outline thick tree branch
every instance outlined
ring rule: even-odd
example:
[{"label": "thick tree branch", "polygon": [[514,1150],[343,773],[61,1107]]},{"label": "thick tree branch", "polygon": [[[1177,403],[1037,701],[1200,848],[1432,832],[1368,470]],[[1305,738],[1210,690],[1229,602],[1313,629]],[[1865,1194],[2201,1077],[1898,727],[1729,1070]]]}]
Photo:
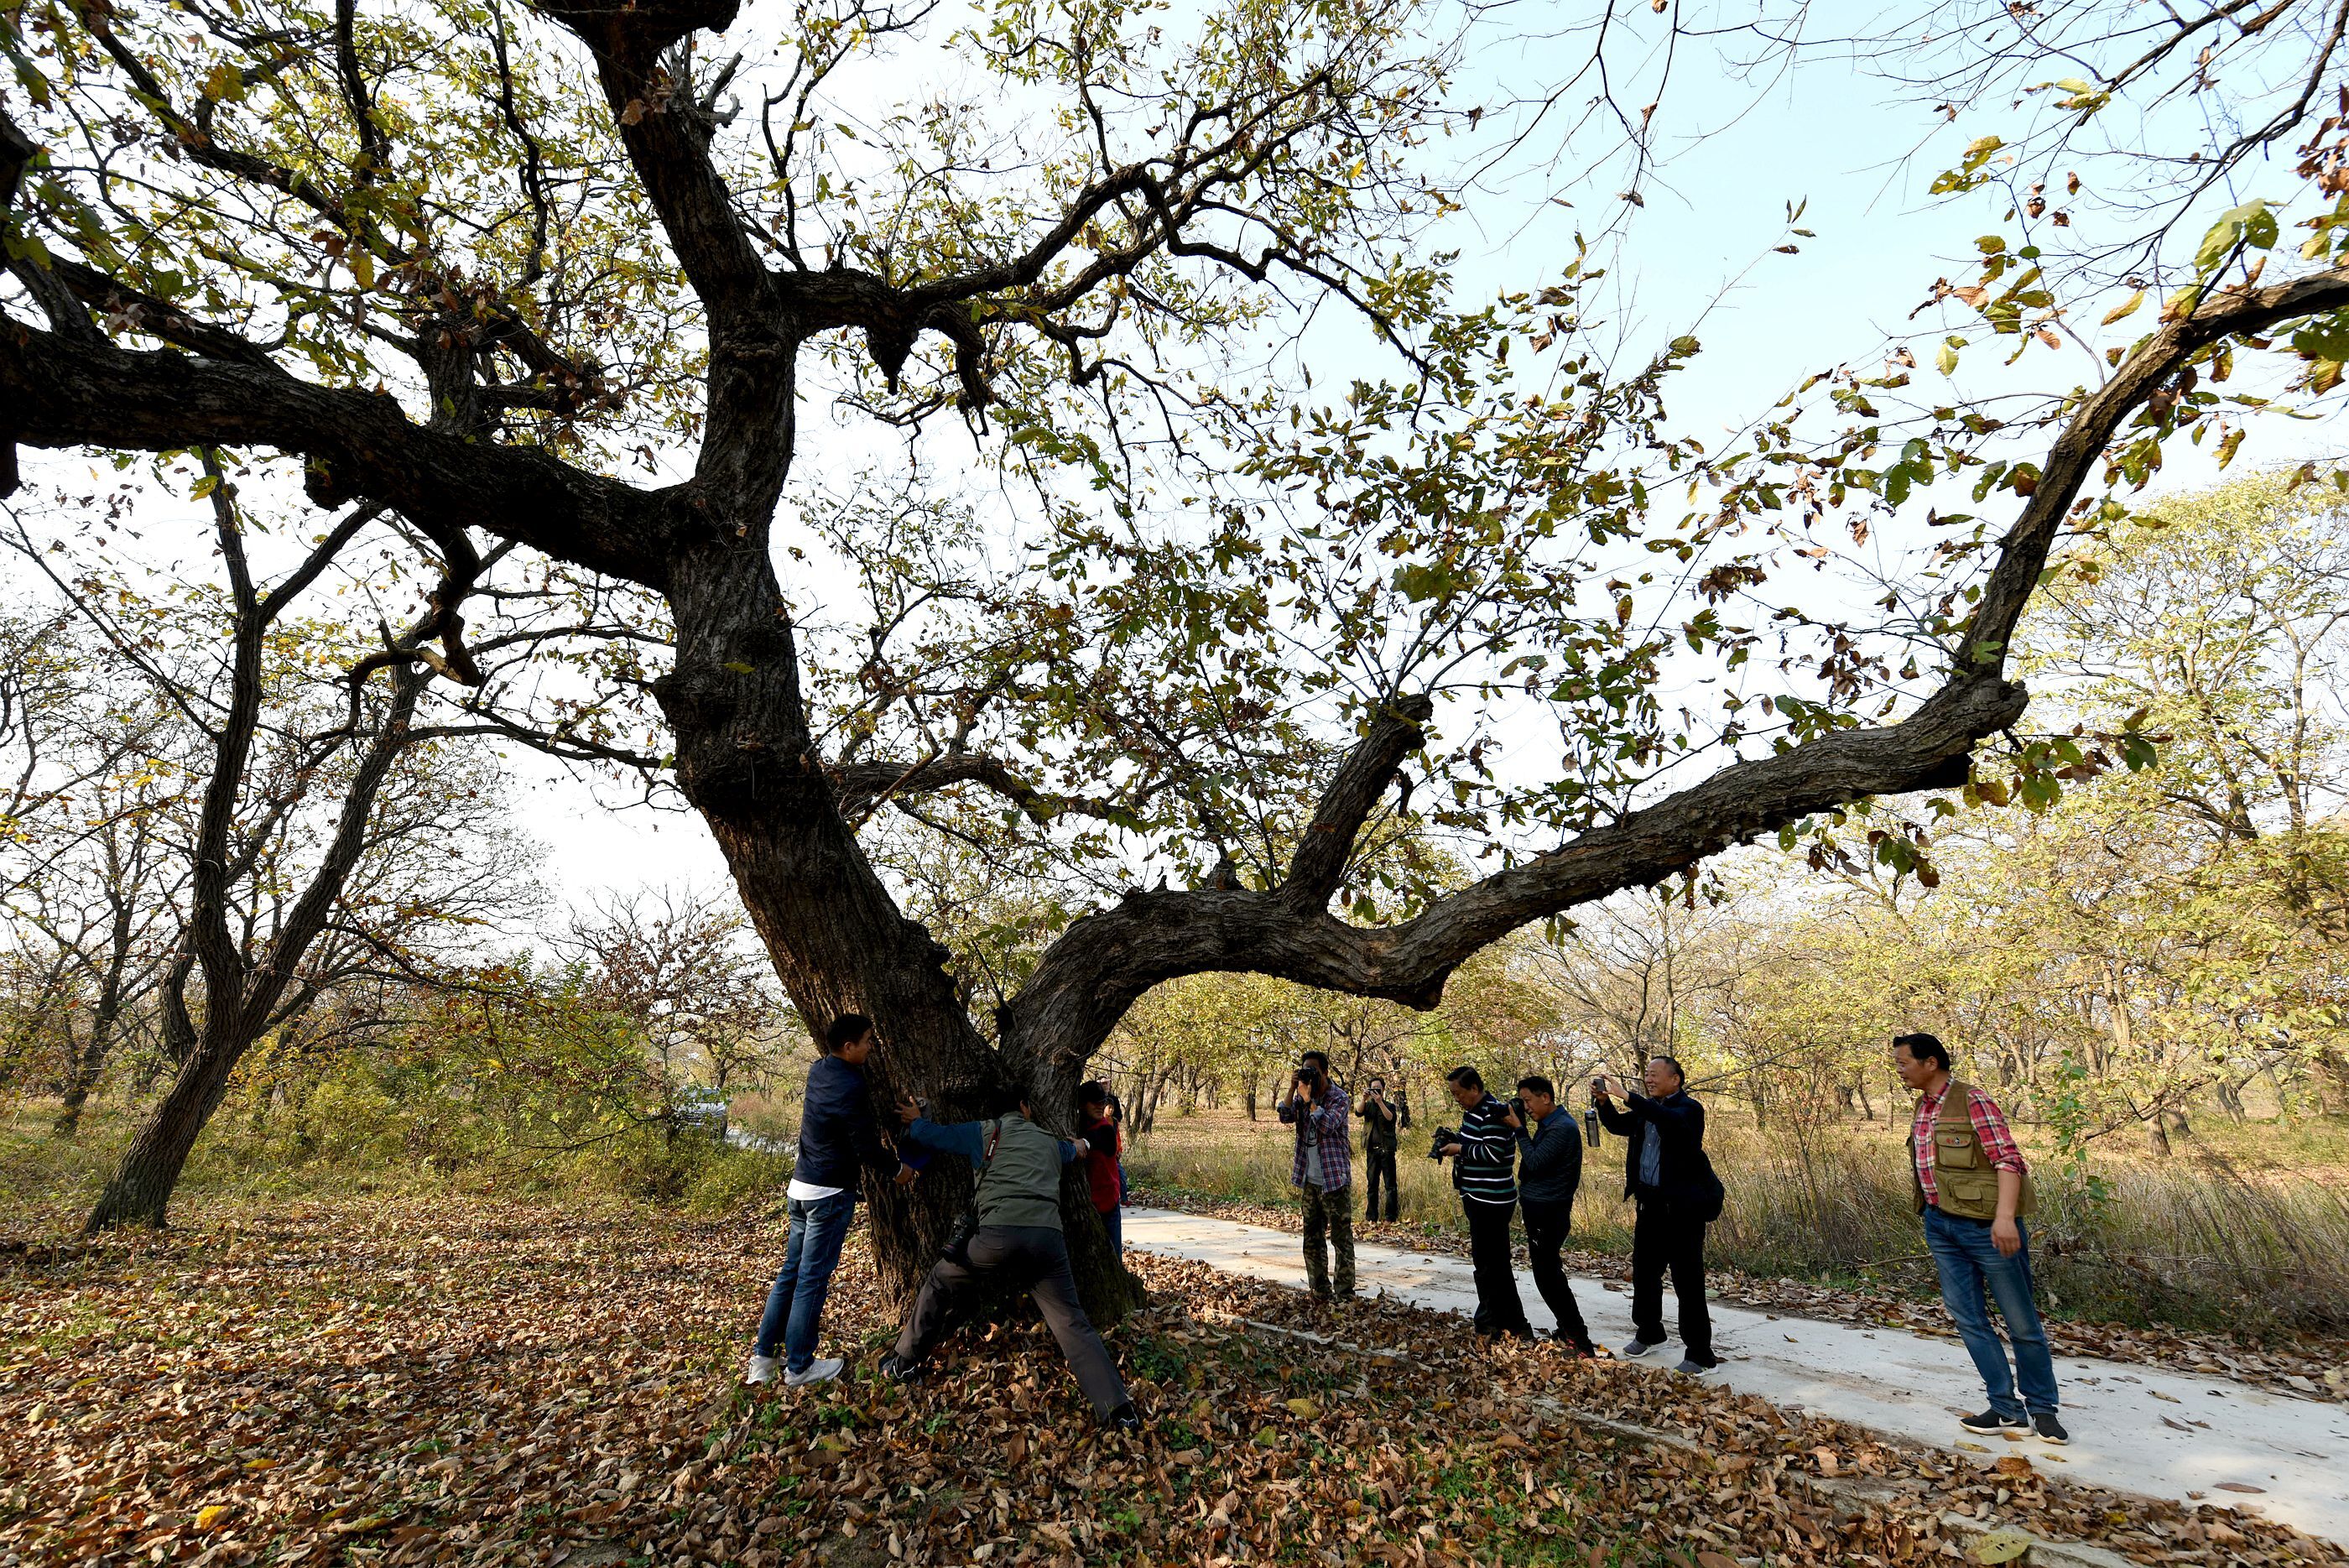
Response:
[{"label": "thick tree branch", "polygon": [[[1080,919],[1047,952],[1028,985],[999,1011],[1004,1038],[1050,1041],[1077,1065],[1151,985],[1188,973],[1224,971],[1271,974],[1315,987],[1433,1008],[1457,965],[1516,929],[1625,888],[1658,884],[1727,847],[1853,800],[1958,785],[1969,776],[1973,745],[2019,721],[2029,697],[2002,675],[2006,649],[2073,502],[2126,421],[2201,350],[2222,339],[2349,305],[2349,267],[2280,285],[2216,296],[2143,339],[2110,381],[2074,410],[2021,516],[2009,531],[1944,686],[1909,717],[1887,728],[1844,730],[1725,770],[1523,865],[1491,876],[1396,926],[1365,930],[1290,897],[1224,888],[1133,893],[1117,909]],[[1342,824],[1348,803],[1361,802],[1376,761],[1368,737],[1341,768],[1319,813]],[[1327,878],[1328,853],[1310,836],[1297,856]]]},{"label": "thick tree branch", "polygon": [[1329,784],[1292,857],[1281,896],[1299,909],[1322,909],[1340,885],[1361,827],[1404,759],[1425,743],[1422,726],[1433,714],[1433,701],[1423,693],[1399,697],[1379,713]]},{"label": "thick tree branch", "polygon": [[710,312],[717,335],[741,330],[747,318],[770,317],[774,303],[769,276],[722,176],[710,157],[705,121],[692,98],[691,84],[672,73],[682,68],[682,52],[665,62],[664,54],[698,30],[723,31],[736,18],[737,0],[659,0],[616,6],[597,0],[536,0],[536,9],[563,24],[589,47],[620,138],[696,294]]},{"label": "thick tree branch", "polygon": [[2087,476],[2126,420],[2198,352],[2229,336],[2261,332],[2280,323],[2349,306],[2349,268],[2339,268],[2259,289],[2238,289],[2204,298],[2192,313],[2167,322],[2138,344],[2103,387],[2081,403],[2053,446],[2035,491],[2002,545],[2000,560],[1985,585],[1958,656],[1958,670],[1996,673],[2065,516]]},{"label": "thick tree branch", "polygon": [[70,340],[0,317],[0,400],[16,440],[31,445],[164,451],[212,443],[274,449],[310,460],[312,496],[325,505],[359,495],[409,514],[479,527],[553,556],[658,590],[665,584],[667,545],[682,527],[706,525],[693,518],[691,484],[649,493],[571,467],[539,449],[499,445],[416,425],[388,395],[312,385],[274,369]]}]

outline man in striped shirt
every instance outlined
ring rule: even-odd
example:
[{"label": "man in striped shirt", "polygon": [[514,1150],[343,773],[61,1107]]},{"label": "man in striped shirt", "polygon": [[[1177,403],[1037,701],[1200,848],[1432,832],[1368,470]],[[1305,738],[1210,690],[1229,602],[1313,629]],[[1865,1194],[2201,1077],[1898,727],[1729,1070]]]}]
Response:
[{"label": "man in striped shirt", "polygon": [[[2053,1444],[2069,1441],[2058,1415],[2058,1390],[2049,1344],[2033,1297],[2026,1225],[2035,1204],[2026,1163],[1998,1106],[1982,1090],[1952,1079],[1949,1050],[1931,1033],[1899,1035],[1893,1043],[1893,1064],[1905,1084],[1920,1096],[1910,1135],[1910,1160],[1915,1199],[1946,1303],[1984,1383],[1990,1408],[1961,1420],[1968,1431],[2032,1433]],[[1995,1300],[2013,1352],[2013,1365],[1988,1313],[1989,1300]]]},{"label": "man in striped shirt", "polygon": [[1516,1201],[1515,1137],[1524,1122],[1508,1106],[1486,1091],[1477,1069],[1463,1064],[1447,1075],[1447,1085],[1465,1114],[1458,1133],[1441,1151],[1454,1160],[1454,1184],[1459,1192],[1469,1228],[1473,1270],[1478,1298],[1475,1322],[1478,1334],[1534,1338],[1514,1277],[1509,1226]]}]

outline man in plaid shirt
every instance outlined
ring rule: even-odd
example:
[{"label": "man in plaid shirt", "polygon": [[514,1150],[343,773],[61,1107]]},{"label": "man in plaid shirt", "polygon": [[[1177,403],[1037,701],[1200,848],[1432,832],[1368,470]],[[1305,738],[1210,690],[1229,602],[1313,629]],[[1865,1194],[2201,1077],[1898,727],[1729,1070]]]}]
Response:
[{"label": "man in plaid shirt", "polygon": [[1302,1054],[1288,1093],[1278,1106],[1279,1119],[1297,1127],[1291,1182],[1299,1191],[1304,1219],[1303,1249],[1309,1289],[1317,1300],[1329,1301],[1333,1293],[1328,1253],[1332,1242],[1336,1255],[1335,1296],[1350,1299],[1355,1290],[1355,1261],[1350,1192],[1350,1167],[1348,1119],[1350,1103],[1345,1091],[1331,1081],[1326,1054],[1310,1050]]},{"label": "man in plaid shirt", "polygon": [[[1985,1385],[1990,1408],[1961,1421],[1973,1432],[2032,1432],[2053,1444],[2069,1441],[2058,1415],[2058,1391],[2048,1341],[2033,1299],[2026,1226],[2033,1203],[2027,1166],[1998,1106],[1981,1089],[1952,1080],[1948,1049],[1930,1033],[1909,1033],[1893,1041],[1894,1065],[1906,1085],[1920,1095],[1911,1131],[1910,1161],[1916,1199],[1946,1304]],[[1987,1309],[1994,1298],[2013,1351],[2013,1366]]]}]

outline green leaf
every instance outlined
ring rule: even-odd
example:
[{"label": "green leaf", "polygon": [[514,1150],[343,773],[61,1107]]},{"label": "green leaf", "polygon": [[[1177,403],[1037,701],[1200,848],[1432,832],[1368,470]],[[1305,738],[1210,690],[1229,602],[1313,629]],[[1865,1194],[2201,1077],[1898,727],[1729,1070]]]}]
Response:
[{"label": "green leaf", "polygon": [[2277,220],[2267,201],[2255,199],[2225,212],[2207,233],[2195,256],[2198,274],[2209,275],[2222,265],[2237,248],[2267,249],[2273,247],[2279,234]]}]

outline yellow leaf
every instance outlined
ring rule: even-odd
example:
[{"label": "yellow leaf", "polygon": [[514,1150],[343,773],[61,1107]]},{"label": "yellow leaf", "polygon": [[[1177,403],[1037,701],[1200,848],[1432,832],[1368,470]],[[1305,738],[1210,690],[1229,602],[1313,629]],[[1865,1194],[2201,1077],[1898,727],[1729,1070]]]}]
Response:
[{"label": "yellow leaf", "polygon": [[230,1511],[225,1505],[210,1505],[199,1511],[194,1521],[199,1530],[209,1531]]},{"label": "yellow leaf", "polygon": [[1310,1398],[1296,1397],[1286,1401],[1288,1409],[1301,1419],[1317,1419],[1320,1413],[1319,1407]]},{"label": "yellow leaf", "polygon": [[1987,1564],[2005,1563],[2022,1559],[2028,1552],[2033,1539],[2021,1531],[2008,1527],[1987,1532],[1974,1543],[1971,1554],[1976,1562]]},{"label": "yellow leaf", "polygon": [[2110,325],[2122,319],[2135,312],[2145,299],[2145,291],[2141,289],[2135,292],[2125,303],[2109,312],[2103,319],[2102,325]]}]

